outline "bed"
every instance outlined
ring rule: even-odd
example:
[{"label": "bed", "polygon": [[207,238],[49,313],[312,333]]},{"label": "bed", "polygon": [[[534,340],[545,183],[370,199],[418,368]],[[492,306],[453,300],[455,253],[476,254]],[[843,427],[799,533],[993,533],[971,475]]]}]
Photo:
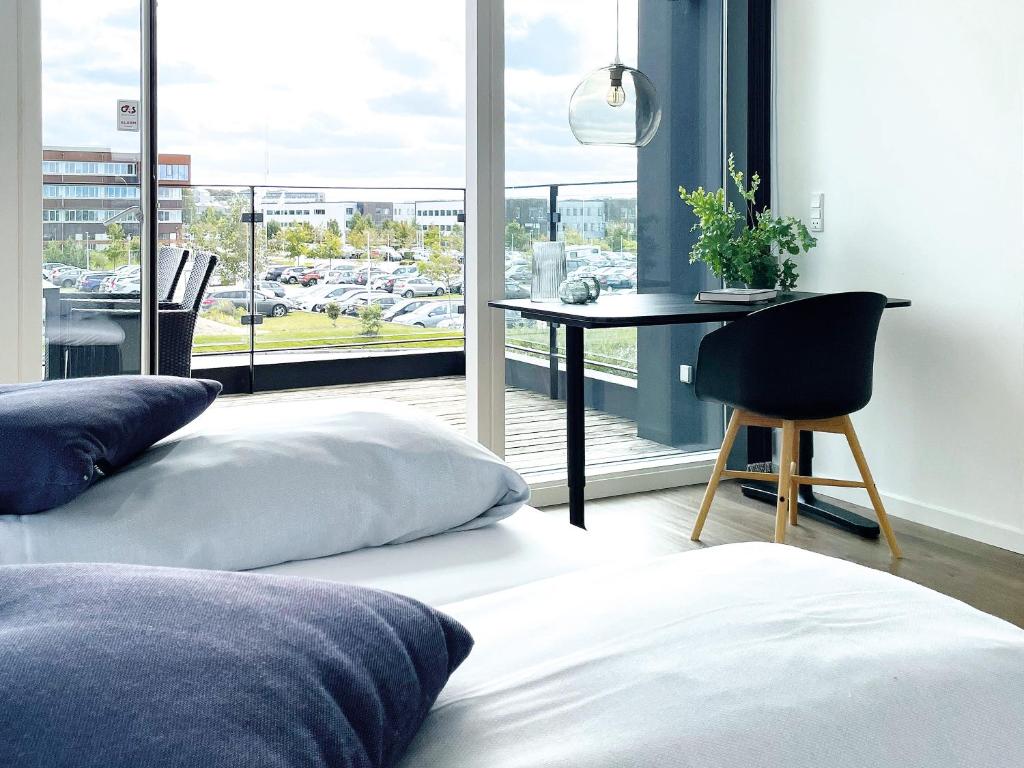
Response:
[{"label": "bed", "polygon": [[[695,766],[722,768],[857,768],[962,766],[1001,768],[1020,763],[1024,744],[1024,631],[945,596],[893,576],[782,545],[756,543],[727,545],[651,559],[630,556],[551,515],[510,501],[499,489],[495,502],[507,516],[408,541],[248,569],[269,576],[284,574],[381,588],[422,600],[456,618],[474,635],[475,649],[450,678],[401,764],[409,768]],[[225,481],[226,499],[245,495],[242,511],[270,506],[275,488],[244,488],[225,473],[257,448],[239,446],[239,430],[250,429],[267,443],[264,425],[286,413],[300,420],[303,410],[289,409],[222,409],[180,433],[190,438],[214,435],[213,449],[164,444],[157,449],[195,473],[207,455]],[[153,460],[145,458],[83,495],[86,506],[125,486],[125,510],[150,498]],[[424,445],[432,427],[412,440],[419,418],[400,434],[423,461],[437,460],[437,447]],[[125,514],[104,508],[91,539],[124,530]],[[69,506],[27,520],[41,531],[65,525]],[[324,414],[317,415],[318,448],[303,455],[329,461],[340,449],[324,449]],[[273,538],[289,518],[278,510],[265,527],[254,526],[256,538]],[[303,450],[271,438],[270,458]],[[41,540],[36,534],[21,539],[21,549],[38,555]],[[392,446],[399,438],[370,433],[375,446]],[[0,531],[12,541],[22,522],[10,521]],[[477,466],[508,475],[489,455]],[[197,526],[213,507],[200,512],[184,505]],[[210,556],[210,547],[188,549],[189,557]],[[174,494],[180,483],[172,471],[166,483]],[[234,547],[216,555],[236,557],[244,548]],[[406,476],[388,466],[390,483]],[[303,547],[319,540],[305,531]]]},{"label": "bed", "polygon": [[583,532],[528,507],[488,529],[441,535],[409,543],[258,570],[346,581],[398,591],[437,605],[464,623],[476,637],[476,649],[448,683],[403,764],[412,768],[676,765],[746,767],[1009,766],[1024,753],[1024,631],[944,596],[893,576],[782,545],[756,543],[728,545],[653,559],[632,559],[604,548]]}]

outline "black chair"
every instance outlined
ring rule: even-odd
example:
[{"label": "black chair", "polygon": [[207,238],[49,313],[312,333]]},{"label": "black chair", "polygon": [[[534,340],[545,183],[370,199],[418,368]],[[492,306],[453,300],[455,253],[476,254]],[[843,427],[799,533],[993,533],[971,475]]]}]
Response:
[{"label": "black chair", "polygon": [[[217,257],[211,253],[198,251],[192,255],[190,270],[180,301],[174,302],[161,302],[157,317],[158,321],[159,371],[161,375],[187,377],[191,376],[191,356],[194,331],[203,297],[217,263]],[[126,370],[138,370],[141,363],[139,356],[141,323],[139,310],[113,307],[74,307],[71,311],[74,326],[83,327],[97,327],[101,324],[113,325],[121,331],[121,339],[115,342],[118,354],[111,356],[108,351],[101,357],[93,345],[82,345],[72,350],[68,358],[67,377],[108,375]]]},{"label": "black chair", "polygon": [[[769,481],[779,485],[774,541],[783,543],[787,524],[797,524],[799,484],[865,488],[894,558],[902,556],[849,415],[865,406],[871,399],[874,350],[879,321],[888,299],[878,293],[852,292],[811,297],[762,309],[706,335],[699,346],[694,388],[699,399],[722,403],[734,409],[691,536],[698,541],[721,478]],[[830,432],[845,435],[863,481],[848,481],[798,475],[799,441],[801,431]],[[725,465],[739,429],[745,425],[782,429],[779,473],[726,470]],[[805,363],[799,366],[794,365],[795,354]]]},{"label": "black chair", "polygon": [[187,377],[191,376],[191,363],[194,332],[202,302],[218,260],[215,254],[205,252],[195,252],[191,267],[181,300],[174,305],[162,306],[158,312],[159,324],[159,340],[160,374]]}]

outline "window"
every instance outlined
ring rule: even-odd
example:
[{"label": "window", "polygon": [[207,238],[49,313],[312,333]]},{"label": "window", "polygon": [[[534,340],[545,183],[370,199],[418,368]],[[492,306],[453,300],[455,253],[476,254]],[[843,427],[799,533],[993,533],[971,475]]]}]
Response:
[{"label": "window", "polygon": [[314,212],[317,215],[324,215],[326,214],[326,210],[324,209],[315,209]]},{"label": "window", "polygon": [[158,210],[158,221],[163,222],[182,223],[182,210]]},{"label": "window", "polygon": [[45,174],[78,175],[135,176],[136,163],[84,161],[43,161],[42,167]]},{"label": "window", "polygon": [[57,209],[43,209],[43,222],[55,222],[60,221],[60,217],[61,211]]},{"label": "window", "polygon": [[184,164],[168,164],[160,163],[158,175],[160,180],[189,181],[189,166]]}]

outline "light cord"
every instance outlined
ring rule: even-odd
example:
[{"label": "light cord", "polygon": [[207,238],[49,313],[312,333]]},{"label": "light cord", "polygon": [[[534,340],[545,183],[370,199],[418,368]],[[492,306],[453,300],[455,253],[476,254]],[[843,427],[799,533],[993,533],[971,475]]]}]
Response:
[{"label": "light cord", "polygon": [[620,0],[616,0],[616,44],[615,63],[616,65],[621,64],[620,53]]}]

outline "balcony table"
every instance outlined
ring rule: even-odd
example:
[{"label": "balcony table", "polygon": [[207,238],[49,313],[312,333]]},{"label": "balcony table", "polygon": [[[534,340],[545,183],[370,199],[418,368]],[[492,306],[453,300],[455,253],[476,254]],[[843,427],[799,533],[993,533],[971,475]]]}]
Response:
[{"label": "balcony table", "polygon": [[[693,297],[670,294],[630,294],[604,295],[595,302],[583,305],[533,302],[529,299],[494,299],[487,305],[498,310],[519,312],[523,318],[564,325],[566,330],[567,477],[569,493],[570,524],[585,529],[584,496],[585,482],[584,359],[583,331],[589,329],[636,327],[734,321],[762,308],[820,294],[805,292],[781,294],[772,301],[753,304],[697,303]],[[880,531],[873,521],[817,499],[811,486],[801,486],[799,508],[802,513],[828,521],[866,537],[877,537]],[[813,434],[805,433],[801,436],[800,475],[812,476]],[[744,494],[775,504],[776,489],[754,484],[744,485]],[[910,300],[889,298],[887,308],[910,307]]]}]

